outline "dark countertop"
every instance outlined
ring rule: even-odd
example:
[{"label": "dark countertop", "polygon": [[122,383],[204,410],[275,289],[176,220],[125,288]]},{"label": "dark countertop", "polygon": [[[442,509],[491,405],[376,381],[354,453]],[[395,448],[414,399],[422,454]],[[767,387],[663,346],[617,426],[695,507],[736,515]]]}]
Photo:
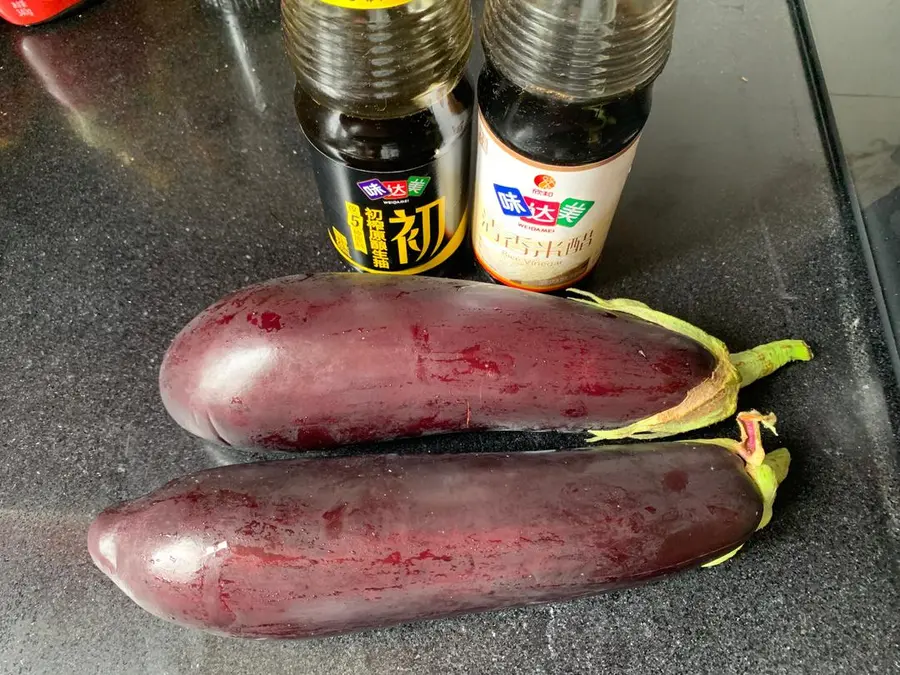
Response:
[{"label": "dark countertop", "polygon": [[[138,609],[90,563],[83,540],[91,517],[112,502],[137,496],[184,472],[240,459],[189,437],[169,420],[158,399],[156,376],[161,354],[181,325],[219,296],[252,280],[338,267],[324,233],[310,168],[291,106],[292,78],[281,51],[275,1],[170,3],[119,0],[102,3],[58,23],[30,30],[0,27],[0,433],[0,673],[92,674],[285,673],[887,673],[900,668],[898,568],[899,460],[893,430],[897,401],[885,343],[856,230],[835,191],[813,112],[787,4],[686,2],[681,6],[673,56],[655,91],[654,108],[599,272],[586,286],[602,295],[633,297],[694,322],[738,349],[789,335],[809,339],[818,353],[815,362],[790,368],[744,392],[741,404],[779,413],[781,440],[794,454],[791,476],[780,491],[774,521],[725,566],[686,573],[643,587],[567,604],[519,609],[308,642],[266,643],[221,639],[167,624]],[[577,436],[500,434],[434,438],[402,445],[446,450],[534,448],[578,444]],[[724,423],[705,433],[732,434]]]}]

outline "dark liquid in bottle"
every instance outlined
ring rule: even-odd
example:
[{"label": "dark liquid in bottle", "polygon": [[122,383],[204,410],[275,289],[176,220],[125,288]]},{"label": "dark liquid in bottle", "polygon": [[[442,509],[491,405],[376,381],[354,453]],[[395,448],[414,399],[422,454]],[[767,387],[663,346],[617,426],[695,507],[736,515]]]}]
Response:
[{"label": "dark liquid in bottle", "polygon": [[560,166],[575,166],[602,161],[619,153],[637,138],[649,115],[651,103],[651,85],[637,89],[623,96],[592,103],[571,103],[559,98],[537,96],[516,85],[496,69],[488,59],[481,72],[478,81],[478,100],[481,113],[493,132],[502,142],[528,158],[538,162]]},{"label": "dark liquid in bottle", "polygon": [[455,265],[462,256],[452,255],[466,243],[469,194],[470,131],[474,92],[465,76],[446,97],[430,107],[406,117],[373,119],[350,116],[318,103],[300,87],[295,88],[295,107],[302,129],[312,147],[313,166],[324,209],[329,238],[344,260],[356,270],[405,274],[427,273],[448,273],[451,256]]}]

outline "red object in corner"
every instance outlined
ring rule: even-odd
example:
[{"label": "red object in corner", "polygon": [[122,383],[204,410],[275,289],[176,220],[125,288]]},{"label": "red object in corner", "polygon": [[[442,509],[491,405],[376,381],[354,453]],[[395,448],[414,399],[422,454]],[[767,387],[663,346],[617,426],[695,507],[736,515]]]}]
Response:
[{"label": "red object in corner", "polygon": [[77,5],[81,4],[84,0],[0,0],[0,18],[17,25],[31,25],[47,21],[59,15]]}]

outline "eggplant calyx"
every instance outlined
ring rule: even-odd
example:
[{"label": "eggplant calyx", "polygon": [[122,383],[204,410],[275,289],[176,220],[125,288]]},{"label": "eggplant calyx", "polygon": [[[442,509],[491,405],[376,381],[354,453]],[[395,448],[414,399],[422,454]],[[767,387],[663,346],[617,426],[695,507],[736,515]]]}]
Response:
[{"label": "eggplant calyx", "polygon": [[733,557],[743,548],[743,544],[742,544],[725,554],[700,566],[703,568],[710,568],[718,565],[723,563],[727,561]]},{"label": "eggplant calyx", "polygon": [[732,415],[737,407],[737,392],[740,387],[740,375],[737,369],[731,362],[729,353],[724,343],[694,326],[680,319],[655,310],[640,302],[626,299],[605,300],[591,293],[577,289],[569,289],[570,293],[580,296],[571,300],[602,310],[632,316],[691,338],[713,355],[716,365],[711,375],[688,392],[682,402],[673,407],[625,426],[612,429],[589,430],[587,442],[628,438],[651,439],[673,435],[713,424]]},{"label": "eggplant calyx", "polygon": [[[754,410],[737,414],[737,421],[741,434],[741,440],[724,439],[704,440],[699,442],[716,444],[727,449],[740,457],[745,463],[745,469],[759,491],[762,499],[763,509],[757,531],[765,527],[771,521],[777,489],[787,476],[790,463],[790,453],[785,447],[766,453],[762,444],[760,430],[761,426],[777,435],[775,427],[776,418],[774,414],[764,415]],[[743,544],[724,555],[703,565],[703,567],[712,567],[728,560],[739,551]]]},{"label": "eggplant calyx", "polygon": [[593,442],[629,438],[652,439],[679,434],[716,423],[734,414],[737,408],[737,393],[740,388],[794,360],[809,360],[811,353],[807,345],[799,340],[785,340],[763,345],[732,356],[723,342],[681,319],[652,309],[641,302],[625,299],[605,300],[589,292],[577,289],[569,289],[570,293],[579,296],[571,299],[598,309],[632,316],[683,335],[697,342],[715,358],[716,365],[711,375],[688,392],[682,402],[671,408],[624,426],[612,429],[589,430],[587,442]]}]

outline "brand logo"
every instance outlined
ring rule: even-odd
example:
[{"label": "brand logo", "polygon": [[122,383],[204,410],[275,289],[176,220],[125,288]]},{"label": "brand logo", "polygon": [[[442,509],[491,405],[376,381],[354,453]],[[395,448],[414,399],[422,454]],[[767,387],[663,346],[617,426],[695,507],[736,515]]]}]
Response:
[{"label": "brand logo", "polygon": [[594,201],[566,198],[561,202],[546,201],[523,195],[518,188],[494,184],[495,193],[501,209],[504,215],[517,217],[523,222],[535,225],[549,227],[574,227],[594,205]]},{"label": "brand logo", "polygon": [[356,183],[358,187],[369,200],[378,200],[391,201],[407,199],[409,197],[421,197],[431,180],[430,176],[410,176],[406,180],[388,180],[382,181],[375,178]]},{"label": "brand logo", "polygon": [[552,176],[545,174],[539,174],[534,177],[534,182],[535,186],[543,190],[552,190],[556,185],[556,180]]}]

